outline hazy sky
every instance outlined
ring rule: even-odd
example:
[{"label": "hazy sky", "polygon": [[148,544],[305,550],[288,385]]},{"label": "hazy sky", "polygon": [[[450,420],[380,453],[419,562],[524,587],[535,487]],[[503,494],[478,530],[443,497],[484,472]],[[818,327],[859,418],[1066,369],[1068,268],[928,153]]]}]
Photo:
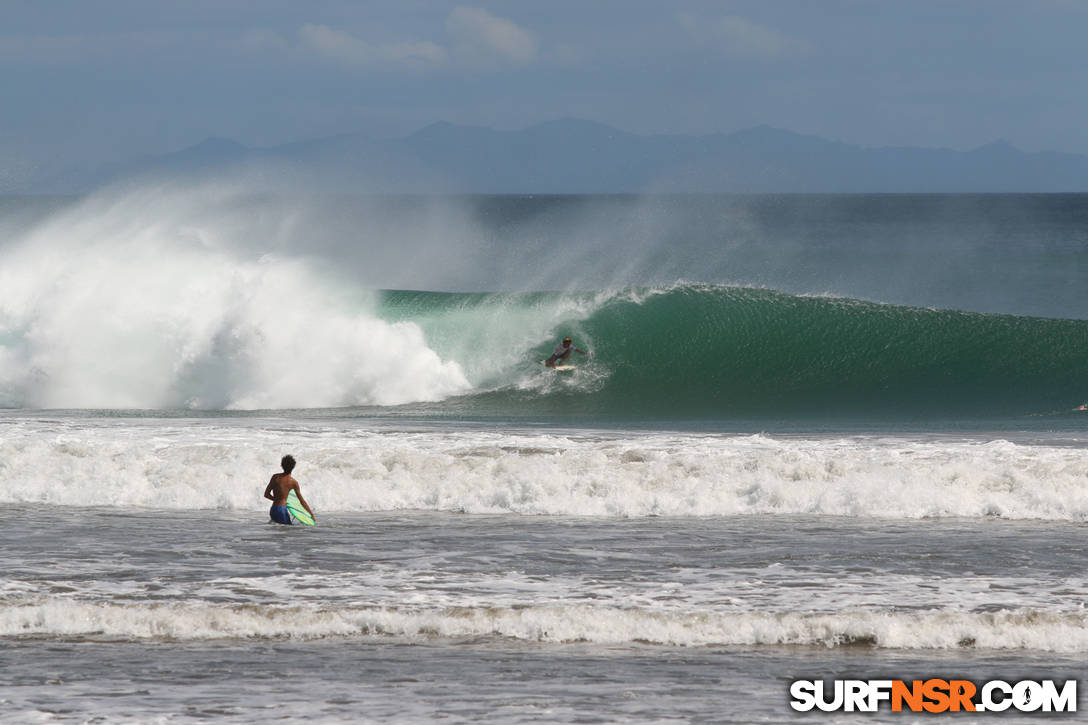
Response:
[{"label": "hazy sky", "polygon": [[510,129],[567,116],[596,120],[636,133],[712,133],[764,124],[868,146],[904,145],[969,149],[1002,137],[1025,150],[1088,151],[1088,0],[909,0],[880,2],[873,0],[531,0],[450,2],[430,0],[0,0],[0,163],[12,166],[49,160],[102,161],[177,150],[214,134],[259,147],[330,134],[359,132],[376,137],[400,137],[437,120]]}]

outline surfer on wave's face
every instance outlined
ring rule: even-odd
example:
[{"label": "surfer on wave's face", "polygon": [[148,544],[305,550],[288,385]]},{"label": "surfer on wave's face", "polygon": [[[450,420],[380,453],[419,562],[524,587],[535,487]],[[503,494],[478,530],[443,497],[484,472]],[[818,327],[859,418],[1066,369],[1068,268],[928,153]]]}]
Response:
[{"label": "surfer on wave's face", "polygon": [[566,336],[555,348],[551,356],[544,364],[548,367],[556,367],[557,363],[561,363],[569,357],[572,351],[584,355],[588,352],[572,346],[572,338]]}]

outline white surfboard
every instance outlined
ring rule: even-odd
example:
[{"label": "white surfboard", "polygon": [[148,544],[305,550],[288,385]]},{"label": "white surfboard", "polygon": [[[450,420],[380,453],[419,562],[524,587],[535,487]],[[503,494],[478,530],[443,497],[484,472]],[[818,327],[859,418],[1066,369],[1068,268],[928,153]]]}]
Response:
[{"label": "white surfboard", "polygon": [[[566,372],[575,370],[578,366],[559,364],[550,367],[550,369],[561,372]],[[546,367],[548,368],[546,359],[539,362]]]}]

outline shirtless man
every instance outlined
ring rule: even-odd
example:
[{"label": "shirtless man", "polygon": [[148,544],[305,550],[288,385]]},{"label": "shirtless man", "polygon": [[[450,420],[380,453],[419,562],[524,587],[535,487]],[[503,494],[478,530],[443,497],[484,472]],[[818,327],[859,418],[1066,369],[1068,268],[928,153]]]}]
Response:
[{"label": "shirtless man", "polygon": [[290,491],[294,490],[302,506],[309,512],[312,517],[316,518],[303,496],[298,483],[291,475],[296,463],[292,455],[285,455],[280,462],[284,472],[275,474],[271,478],[265,490],[264,497],[274,502],[270,509],[270,517],[273,522],[290,525],[292,521],[291,515],[286,505],[287,497]]}]

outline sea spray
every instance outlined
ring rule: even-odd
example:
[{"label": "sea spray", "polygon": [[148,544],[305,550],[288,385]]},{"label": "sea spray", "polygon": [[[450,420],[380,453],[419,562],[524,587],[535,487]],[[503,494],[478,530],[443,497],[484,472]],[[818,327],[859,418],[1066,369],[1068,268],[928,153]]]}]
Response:
[{"label": "sea spray", "polygon": [[215,223],[198,224],[192,206],[203,200],[199,197],[150,197],[148,211],[128,197],[112,206],[97,199],[48,221],[0,252],[0,404],[11,407],[68,408],[284,408],[356,405],[386,405],[443,398],[470,387],[457,362],[440,359],[427,345],[419,327],[410,321],[388,323],[375,317],[365,292],[311,259],[274,253],[252,254]]}]

